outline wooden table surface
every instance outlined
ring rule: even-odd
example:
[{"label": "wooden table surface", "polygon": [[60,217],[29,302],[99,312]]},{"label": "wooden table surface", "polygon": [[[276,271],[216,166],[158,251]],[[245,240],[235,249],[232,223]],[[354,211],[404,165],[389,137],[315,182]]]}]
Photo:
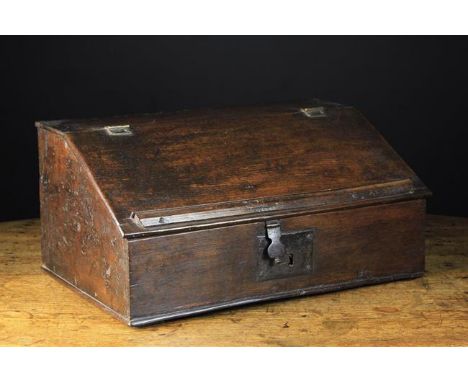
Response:
[{"label": "wooden table surface", "polygon": [[428,216],[426,274],[423,278],[355,289],[340,292],[244,307],[142,328],[131,328],[118,321],[40,269],[40,226],[38,220],[31,220],[0,223],[0,345],[33,346],[253,346],[385,346],[389,345],[468,346],[468,218]]}]

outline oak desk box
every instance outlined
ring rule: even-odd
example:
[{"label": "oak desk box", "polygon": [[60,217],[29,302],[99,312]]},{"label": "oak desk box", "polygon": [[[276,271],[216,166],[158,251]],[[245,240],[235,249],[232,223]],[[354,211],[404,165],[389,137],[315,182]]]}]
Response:
[{"label": "oak desk box", "polygon": [[421,276],[424,269],[424,240],[425,198],[430,192],[364,117],[354,108],[314,101],[310,103],[193,111],[99,119],[38,122],[43,267],[94,300],[130,325],[137,326],[254,302],[333,291],[353,287]]}]

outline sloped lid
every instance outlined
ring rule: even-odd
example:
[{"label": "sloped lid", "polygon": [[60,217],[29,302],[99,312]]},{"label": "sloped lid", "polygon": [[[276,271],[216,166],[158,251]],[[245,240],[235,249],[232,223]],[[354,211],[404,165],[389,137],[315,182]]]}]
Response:
[{"label": "sloped lid", "polygon": [[90,120],[39,122],[38,126],[55,130],[64,135],[81,155],[119,223],[125,236],[130,237],[258,220],[316,211],[426,196],[429,192],[412,171],[400,158],[363,116],[353,108],[314,102],[307,103],[244,108],[186,111],[176,113],[132,116]]}]

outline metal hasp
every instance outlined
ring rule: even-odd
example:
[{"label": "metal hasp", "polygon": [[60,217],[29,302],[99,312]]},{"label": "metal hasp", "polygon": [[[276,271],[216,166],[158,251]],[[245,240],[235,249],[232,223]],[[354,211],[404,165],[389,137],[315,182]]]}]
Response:
[{"label": "metal hasp", "polygon": [[265,222],[265,235],[257,237],[258,247],[257,276],[257,280],[265,280],[277,278],[282,278],[310,273],[314,271],[314,262],[313,249],[315,229],[314,228],[296,232],[283,232],[280,220],[273,220]]},{"label": "metal hasp", "polygon": [[284,246],[281,242],[281,228],[279,220],[274,220],[266,223],[266,233],[267,239],[271,241],[267,248],[267,253],[270,259],[272,259],[274,262],[276,264],[284,262],[286,255],[286,251]]}]

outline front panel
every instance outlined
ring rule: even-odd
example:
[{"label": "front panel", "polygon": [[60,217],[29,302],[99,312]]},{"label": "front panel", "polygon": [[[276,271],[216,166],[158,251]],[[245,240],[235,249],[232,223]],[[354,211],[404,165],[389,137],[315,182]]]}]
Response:
[{"label": "front panel", "polygon": [[409,201],[292,217],[273,221],[253,223],[133,240],[129,242],[131,325],[140,325],[211,310],[264,300],[324,292],[362,285],[420,276],[424,269],[424,246],[423,225],[425,213],[425,200]]}]

